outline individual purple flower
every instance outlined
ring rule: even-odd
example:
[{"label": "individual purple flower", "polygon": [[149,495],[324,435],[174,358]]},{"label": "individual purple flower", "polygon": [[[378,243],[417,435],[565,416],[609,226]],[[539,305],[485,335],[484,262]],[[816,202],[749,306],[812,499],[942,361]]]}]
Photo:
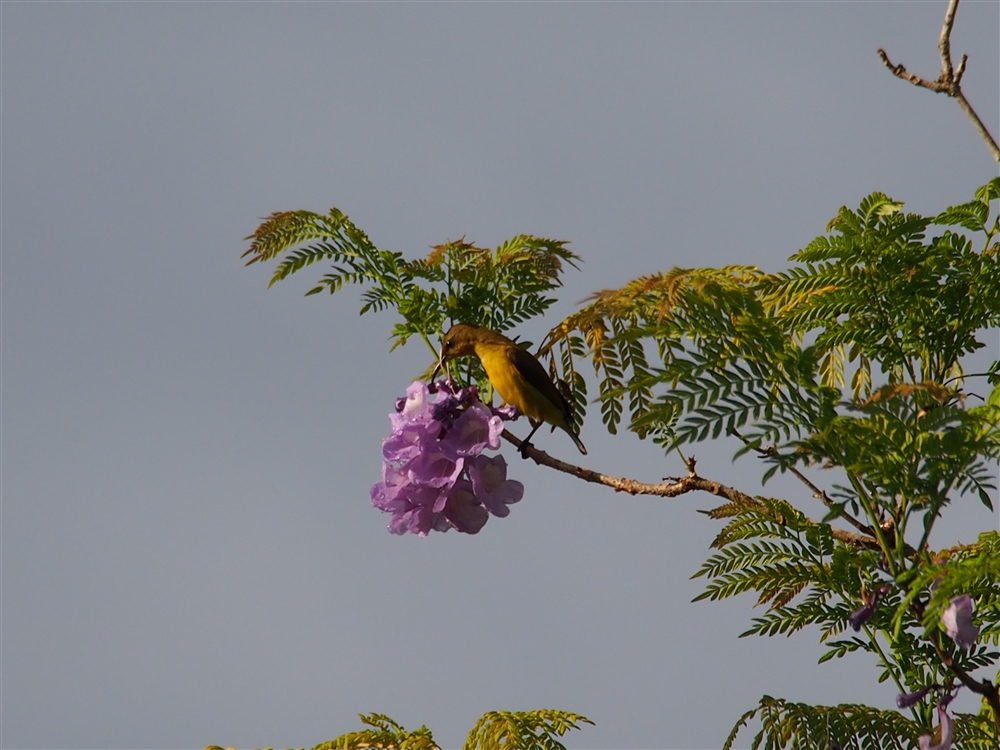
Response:
[{"label": "individual purple flower", "polygon": [[474,496],[471,483],[467,480],[461,480],[449,491],[443,513],[444,518],[457,530],[464,533],[475,534],[479,532],[488,520],[489,514]]},{"label": "individual purple flower", "polygon": [[412,533],[422,537],[426,536],[432,530],[447,531],[449,527],[443,514],[435,513],[429,508],[425,506],[417,506],[401,514],[394,514],[390,521],[388,528],[391,533],[399,535],[407,533]]},{"label": "individual purple flower", "polygon": [[401,408],[397,398],[395,413],[389,415],[394,430],[401,424],[425,424],[431,420],[431,403],[429,398],[430,394],[427,385],[420,381],[415,381],[407,389],[406,396]]},{"label": "individual purple flower", "polygon": [[971,623],[973,605],[970,595],[964,594],[951,598],[948,606],[943,613],[941,619],[941,624],[948,636],[953,639],[960,648],[971,648],[977,641],[979,634],[979,628]]},{"label": "individual purple flower", "polygon": [[478,456],[485,448],[496,449],[500,447],[500,435],[503,430],[502,422],[499,417],[492,415],[489,409],[477,401],[469,405],[440,441],[441,450],[449,455],[458,456]]},{"label": "individual purple flower", "polygon": [[468,472],[475,497],[495,516],[506,517],[510,511],[507,506],[522,500],[524,487],[521,482],[506,479],[507,463],[501,454],[491,458],[480,454],[468,465]]},{"label": "individual purple flower", "polygon": [[441,512],[447,499],[447,491],[431,487],[408,484],[402,487],[390,504],[393,515],[389,525],[389,531],[396,534],[411,533],[424,536],[432,530],[447,530],[448,524]]},{"label": "individual purple flower", "polygon": [[896,702],[898,708],[902,710],[909,708],[920,702],[931,690],[940,689],[941,685],[931,685],[910,693],[897,695]]},{"label": "individual purple flower", "polygon": [[872,615],[879,600],[884,593],[888,591],[888,586],[881,586],[874,591],[870,599],[866,597],[866,603],[860,608],[851,613],[847,619],[850,625],[857,633]]},{"label": "individual purple flower", "polygon": [[442,399],[438,399],[431,407],[431,414],[433,419],[441,424],[445,430],[450,430],[454,422],[462,413],[462,404],[460,400],[454,396],[448,396]]},{"label": "individual purple flower", "polygon": [[408,509],[409,503],[402,493],[409,485],[409,478],[406,472],[388,462],[383,462],[383,480],[372,486],[370,494],[372,506],[387,512],[404,511]]},{"label": "individual purple flower", "polygon": [[426,424],[416,423],[401,423],[388,438],[383,441],[382,452],[385,459],[392,462],[405,462],[414,459],[424,451],[426,445],[434,441],[441,430],[437,423],[430,422]]},{"label": "individual purple flower", "polygon": [[875,603],[874,601],[864,605],[850,614],[848,618],[849,625],[857,632],[860,631],[865,622],[870,618],[874,611]]},{"label": "individual purple flower", "polygon": [[[954,737],[952,722],[951,718],[947,715],[947,707],[953,696],[943,696],[938,700],[937,709],[939,717],[939,726],[938,731],[933,735],[924,735],[918,738],[918,745],[921,750],[950,750]],[[939,741],[935,744],[931,745],[934,737],[938,737]]]},{"label": "individual purple flower", "polygon": [[438,450],[424,450],[406,465],[409,478],[413,484],[438,488],[447,488],[453,486],[461,473],[464,463],[464,457],[453,458]]}]

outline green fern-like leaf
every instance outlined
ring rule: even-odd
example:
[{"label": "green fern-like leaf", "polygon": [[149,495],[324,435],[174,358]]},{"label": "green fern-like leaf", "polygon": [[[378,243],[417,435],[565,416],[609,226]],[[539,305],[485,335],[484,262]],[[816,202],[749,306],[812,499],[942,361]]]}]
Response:
[{"label": "green fern-like leaf", "polygon": [[367,715],[359,715],[362,722],[372,728],[342,735],[334,739],[315,746],[312,750],[440,750],[434,741],[431,731],[424,726],[417,730],[408,731],[387,716],[381,714],[374,713]]},{"label": "green fern-like leaf", "polygon": [[893,711],[880,711],[863,705],[849,704],[828,707],[789,702],[764,695],[761,699],[758,707],[744,714],[734,727],[723,746],[723,750],[731,750],[742,730],[747,727],[752,719],[759,721],[762,727],[751,743],[752,750],[804,750],[808,748],[829,748],[836,744],[845,750],[910,750],[922,732],[920,726]]},{"label": "green fern-like leaf", "polygon": [[[577,267],[578,257],[561,241],[522,235],[512,238],[494,250],[477,247],[463,239],[435,247],[427,257],[408,260],[400,253],[378,249],[365,233],[335,207],[325,215],[304,211],[277,212],[268,217],[248,239],[247,264],[278,260],[269,284],[273,284],[321,261],[331,262],[331,268],[306,293],[307,297],[324,291],[335,294],[349,285],[363,286],[361,313],[395,310],[404,320],[393,328],[393,349],[417,335],[433,350],[432,338],[453,322],[475,323],[503,332],[544,313],[556,300],[548,293],[560,286],[564,267]],[[578,399],[584,388],[578,378],[567,378]],[[479,383],[485,386],[482,370],[475,364],[469,367]]]},{"label": "green fern-like leaf", "polygon": [[549,709],[541,709],[536,711],[520,712],[490,711],[484,714],[470,732],[463,746],[463,750],[565,750],[565,746],[557,739],[570,730],[579,728],[581,723],[594,724],[584,716],[568,712]]}]

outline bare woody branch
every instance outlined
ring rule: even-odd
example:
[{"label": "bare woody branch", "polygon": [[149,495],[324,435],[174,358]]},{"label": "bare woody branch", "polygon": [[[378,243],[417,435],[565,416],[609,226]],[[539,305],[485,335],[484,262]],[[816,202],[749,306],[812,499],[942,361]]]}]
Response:
[{"label": "bare woody branch", "polygon": [[996,729],[1000,734],[1000,692],[990,680],[977,681],[955,663],[951,656],[942,648],[939,638],[933,640],[933,644],[938,656],[944,665],[949,668],[959,681],[973,692],[983,696],[991,707]]},{"label": "bare woody branch", "polygon": [[939,40],[938,46],[941,57],[941,72],[936,80],[928,80],[911,73],[901,64],[893,64],[883,49],[877,49],[879,57],[894,75],[915,85],[939,93],[943,93],[956,100],[960,107],[968,116],[974,127],[986,144],[995,160],[1000,162],[1000,148],[961,90],[960,83],[966,69],[968,55],[963,55],[957,67],[953,67],[951,56],[950,39],[959,0],[950,0],[945,16]]},{"label": "bare woody branch", "polygon": [[[730,433],[756,452],[760,457],[776,459],[785,469],[791,473],[810,489],[813,497],[819,500],[828,508],[832,508],[835,504],[826,492],[815,485],[793,465],[783,458],[774,445],[763,447],[748,440],[736,430],[732,429]],[[871,528],[843,510],[839,516],[863,534],[870,537],[875,538],[875,534]]]},{"label": "bare woody branch", "polygon": [[[994,723],[1000,734],[1000,690],[988,679],[979,681],[970,676],[967,672],[954,662],[953,658],[942,645],[940,631],[927,638],[933,646],[940,660],[955,676],[959,681],[974,693],[982,695],[991,708]],[[917,599],[909,607],[919,622],[924,619],[925,606]]]},{"label": "bare woody branch", "polygon": [[[669,478],[666,482],[655,484],[644,483],[631,479],[615,477],[568,463],[555,458],[529,444],[526,454],[538,464],[566,473],[581,480],[606,486],[618,492],[625,492],[631,495],[650,495],[664,497],[677,497],[693,491],[707,492],[733,502],[748,503],[752,501],[751,496],[718,482],[698,476],[694,470],[694,459],[687,459],[689,473],[687,477]],[[833,538],[860,548],[880,549],[876,538],[863,534],[858,534],[831,527]],[[520,450],[523,442],[505,429],[502,437]],[[806,519],[809,523],[819,525],[816,521]]]}]

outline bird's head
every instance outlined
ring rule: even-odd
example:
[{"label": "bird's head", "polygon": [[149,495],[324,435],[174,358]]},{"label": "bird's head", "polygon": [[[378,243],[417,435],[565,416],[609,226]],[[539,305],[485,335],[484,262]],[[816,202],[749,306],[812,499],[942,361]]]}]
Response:
[{"label": "bird's head", "polygon": [[431,376],[432,382],[437,374],[450,359],[475,353],[474,345],[476,341],[483,338],[483,332],[487,330],[477,326],[462,323],[453,325],[445,335],[442,342],[439,362]]}]

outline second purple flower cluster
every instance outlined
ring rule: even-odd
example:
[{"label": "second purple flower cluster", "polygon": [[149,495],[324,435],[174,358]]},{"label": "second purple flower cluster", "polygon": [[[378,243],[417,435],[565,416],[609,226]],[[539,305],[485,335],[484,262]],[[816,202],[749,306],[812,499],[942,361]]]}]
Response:
[{"label": "second purple flower cluster", "polygon": [[393,433],[383,441],[383,479],[371,488],[371,502],[376,508],[392,514],[388,527],[393,534],[414,533],[424,537],[432,530],[445,532],[452,527],[463,533],[476,534],[483,527],[491,514],[502,518],[510,513],[507,506],[522,499],[524,489],[522,483],[506,478],[507,465],[503,457],[482,455],[485,449],[499,449],[504,420],[517,417],[509,408],[494,409],[481,403],[475,388],[458,388],[447,380],[429,385],[417,380],[408,387],[406,397],[397,400],[395,412],[389,415]]}]

